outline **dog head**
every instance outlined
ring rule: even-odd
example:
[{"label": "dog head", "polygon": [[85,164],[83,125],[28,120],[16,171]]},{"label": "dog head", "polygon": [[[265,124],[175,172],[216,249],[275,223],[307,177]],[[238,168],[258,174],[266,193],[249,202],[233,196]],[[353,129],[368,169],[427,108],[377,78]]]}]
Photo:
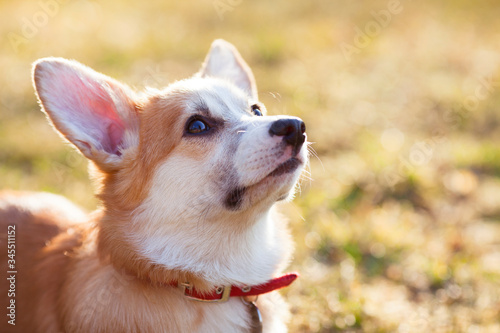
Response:
[{"label": "dog head", "polygon": [[[34,65],[34,83],[43,109],[56,129],[98,167],[100,174],[100,196],[104,207],[104,217],[100,224],[101,239],[116,258],[126,253],[137,262],[139,258],[153,267],[190,272],[216,283],[244,282],[251,283],[266,278],[282,265],[288,236],[278,230],[269,213],[274,203],[290,197],[307,160],[305,125],[298,117],[266,116],[266,109],[258,100],[253,74],[234,47],[225,41],[216,40],[201,68],[195,76],[172,84],[162,90],[149,90],[139,96],[122,84],[76,62],[57,58],[42,59]],[[252,274],[245,271],[255,261],[261,261],[261,268]]]}]

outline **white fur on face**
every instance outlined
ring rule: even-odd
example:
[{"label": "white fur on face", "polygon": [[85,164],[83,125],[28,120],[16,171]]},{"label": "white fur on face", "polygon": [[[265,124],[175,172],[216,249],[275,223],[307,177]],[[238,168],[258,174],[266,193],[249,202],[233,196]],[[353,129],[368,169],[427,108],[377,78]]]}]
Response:
[{"label": "white fur on face", "polygon": [[269,187],[275,187],[280,196],[290,191],[297,180],[302,170],[302,166],[298,168],[293,172],[276,177],[269,177],[269,174],[274,171],[277,167],[288,160],[293,157],[297,158],[303,166],[307,161],[307,149],[303,146],[295,157],[292,147],[283,143],[283,137],[270,135],[269,130],[273,122],[285,118],[293,118],[291,117],[273,116],[275,117],[249,117],[245,131],[242,136],[238,149],[234,157],[234,163],[239,179],[239,185],[246,187],[255,186],[262,182],[264,187],[267,181]]},{"label": "white fur on face", "polygon": [[[135,224],[134,234],[129,237],[142,255],[157,264],[198,274],[214,284],[257,284],[266,281],[286,264],[291,242],[288,233],[278,228],[270,211],[273,203],[290,192],[299,177],[302,167],[292,172],[275,177],[266,177],[282,163],[292,157],[291,149],[282,143],[282,138],[268,134],[271,124],[281,117],[258,117],[250,113],[253,102],[240,90],[221,80],[196,78],[175,83],[169,91],[183,91],[191,97],[185,104],[185,119],[199,112],[200,108],[210,113],[209,117],[222,121],[210,136],[184,137],[181,142],[157,168],[148,197],[137,210],[133,219]],[[236,188],[245,188],[241,205],[233,209],[227,207],[226,198]],[[296,157],[306,162],[306,150],[304,146]]]}]

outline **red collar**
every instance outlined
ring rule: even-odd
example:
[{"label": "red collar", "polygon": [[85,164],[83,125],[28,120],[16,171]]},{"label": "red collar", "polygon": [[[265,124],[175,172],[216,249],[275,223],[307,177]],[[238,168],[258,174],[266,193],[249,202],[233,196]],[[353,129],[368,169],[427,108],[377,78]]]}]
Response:
[{"label": "red collar", "polygon": [[298,273],[289,273],[270,280],[265,283],[259,285],[253,286],[237,287],[239,286],[230,286],[218,287],[214,291],[207,293],[198,292],[190,283],[174,282],[168,284],[171,286],[177,287],[183,290],[185,296],[190,299],[206,302],[225,302],[231,297],[257,296],[263,294],[289,286],[299,276]]}]

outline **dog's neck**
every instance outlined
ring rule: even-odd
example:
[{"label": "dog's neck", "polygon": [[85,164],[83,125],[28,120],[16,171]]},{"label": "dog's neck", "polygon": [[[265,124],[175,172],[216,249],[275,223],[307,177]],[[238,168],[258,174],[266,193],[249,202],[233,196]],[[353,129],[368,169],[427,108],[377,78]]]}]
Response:
[{"label": "dog's neck", "polygon": [[[123,221],[124,215],[119,216],[103,215],[99,224],[98,250],[101,258],[106,258],[117,268],[131,273],[139,278],[158,284],[163,284],[175,281],[188,281],[200,291],[208,290],[221,285],[256,285],[266,282],[281,271],[288,262],[289,258],[283,249],[288,249],[291,239],[281,219],[272,210],[260,216],[249,228],[240,228],[239,233],[230,228],[220,228],[227,223],[241,223],[237,221],[205,221],[203,227],[191,230],[194,234],[185,236],[186,229],[172,223],[162,221],[161,233],[154,237],[146,230],[141,230],[140,215],[136,216],[133,222]],[[206,235],[217,231],[217,238],[210,239]],[[200,232],[205,240],[200,242]],[[123,228],[116,228],[117,224]]]}]

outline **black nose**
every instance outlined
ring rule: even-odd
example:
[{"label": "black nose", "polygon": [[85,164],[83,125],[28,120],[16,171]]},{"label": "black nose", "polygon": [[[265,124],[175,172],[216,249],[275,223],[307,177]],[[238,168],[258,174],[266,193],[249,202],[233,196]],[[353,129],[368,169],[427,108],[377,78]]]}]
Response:
[{"label": "black nose", "polygon": [[273,122],[269,130],[270,136],[283,136],[283,140],[294,148],[297,153],[305,141],[305,130],[306,132],[305,124],[302,120],[298,119],[289,118],[287,119],[281,119]]}]

